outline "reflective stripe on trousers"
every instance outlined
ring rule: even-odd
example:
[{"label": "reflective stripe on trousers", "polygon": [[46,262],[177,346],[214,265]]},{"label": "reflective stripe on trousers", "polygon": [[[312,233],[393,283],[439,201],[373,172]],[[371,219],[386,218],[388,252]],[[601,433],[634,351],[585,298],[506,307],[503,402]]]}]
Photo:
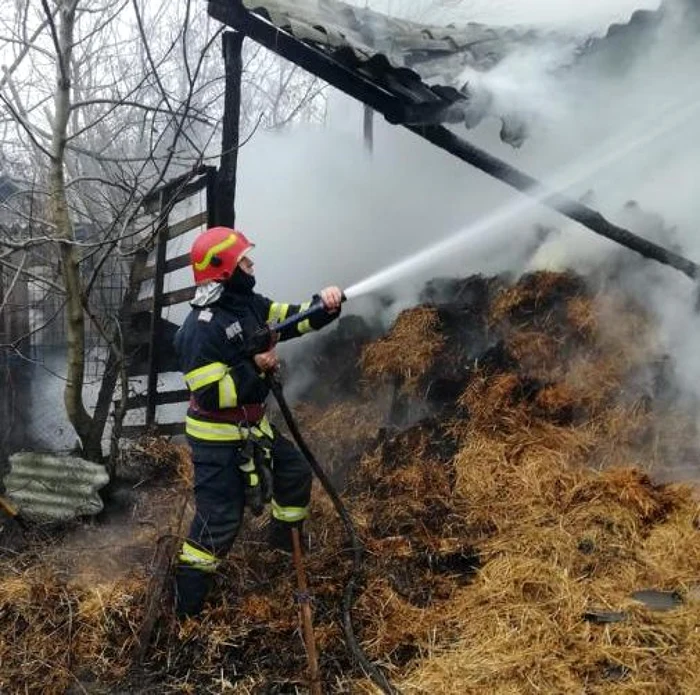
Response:
[{"label": "reflective stripe on trousers", "polygon": [[215,572],[218,566],[219,562],[216,556],[194,545],[188,541],[184,541],[178,560],[181,563],[204,572]]},{"label": "reflective stripe on trousers", "polygon": [[272,516],[277,520],[288,523],[294,523],[302,521],[308,517],[308,506],[300,507],[285,507],[280,505],[273,499],[271,503],[272,507]]}]

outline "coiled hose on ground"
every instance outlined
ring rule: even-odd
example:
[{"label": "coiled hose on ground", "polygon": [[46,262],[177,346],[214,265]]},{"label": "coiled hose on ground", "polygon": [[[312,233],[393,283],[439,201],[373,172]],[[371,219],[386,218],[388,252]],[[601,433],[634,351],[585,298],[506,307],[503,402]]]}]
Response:
[{"label": "coiled hose on ground", "polygon": [[398,691],[393,687],[386,676],[376,665],[372,663],[364,652],[355,635],[353,626],[351,613],[355,598],[355,592],[362,573],[363,547],[352,520],[347,510],[330,480],[307,445],[301,433],[286,401],[281,382],[275,376],[268,376],[268,382],[292,436],[331,500],[344,526],[351,544],[352,554],[352,570],[345,588],[342,605],[343,629],[347,646],[367,676],[387,695],[399,695]]}]

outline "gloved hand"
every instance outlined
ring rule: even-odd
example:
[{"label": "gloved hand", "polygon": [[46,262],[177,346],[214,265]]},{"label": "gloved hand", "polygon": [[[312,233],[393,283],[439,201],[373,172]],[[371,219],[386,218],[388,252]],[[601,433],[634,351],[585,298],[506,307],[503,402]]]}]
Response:
[{"label": "gloved hand", "polygon": [[269,464],[269,450],[250,441],[243,453],[245,462],[239,466],[245,480],[245,505],[250,509],[254,516],[260,516],[272,497],[272,474]]}]

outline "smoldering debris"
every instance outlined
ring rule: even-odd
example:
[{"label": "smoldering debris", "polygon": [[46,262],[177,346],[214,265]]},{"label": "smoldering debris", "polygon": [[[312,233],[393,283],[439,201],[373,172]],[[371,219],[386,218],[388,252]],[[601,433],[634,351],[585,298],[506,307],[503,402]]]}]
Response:
[{"label": "smoldering debris", "polygon": [[[298,407],[299,420],[328,469],[345,471],[344,495],[366,548],[363,581],[353,616],[358,637],[369,657],[382,664],[397,687],[405,693],[550,692],[610,692],[611,688],[660,693],[695,692],[700,688],[700,644],[694,634],[700,615],[697,586],[700,576],[700,508],[692,486],[659,482],[698,459],[698,435],[693,404],[669,397],[669,385],[677,380],[652,318],[636,301],[621,292],[595,290],[574,274],[539,272],[514,282],[504,277],[434,282],[424,290],[425,304],[403,312],[387,335],[343,353],[326,352],[324,370],[332,372],[335,353],[340,371],[354,358],[355,385],[330,404],[326,387]],[[175,623],[166,594],[141,666],[134,663],[136,640],[148,606],[149,564],[133,562],[130,573],[86,584],[72,581],[40,544],[2,561],[0,584],[2,689],[64,693],[79,683],[132,692],[288,692],[305,689],[306,659],[298,628],[291,563],[266,549],[262,525],[252,522],[221,569],[211,602],[200,620]],[[307,559],[322,674],[326,692],[375,692],[351,659],[342,637],[340,603],[350,563],[342,529],[329,500],[316,490],[310,527],[313,547]],[[158,442],[154,455],[173,472],[151,486],[153,500],[174,499],[188,487],[180,474],[184,455]],[[154,519],[147,547],[176,528],[173,503]],[[425,416],[387,424],[395,396],[420,407]],[[657,612],[639,599],[639,591],[675,597],[671,609]]]}]

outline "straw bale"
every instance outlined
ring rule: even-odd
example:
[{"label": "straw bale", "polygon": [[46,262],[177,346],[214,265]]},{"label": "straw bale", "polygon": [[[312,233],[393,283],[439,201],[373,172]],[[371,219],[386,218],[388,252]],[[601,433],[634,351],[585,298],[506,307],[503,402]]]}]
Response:
[{"label": "straw bale", "polygon": [[318,459],[324,463],[324,469],[331,474],[342,473],[351,465],[356,464],[361,455],[376,438],[380,426],[383,422],[387,408],[385,401],[381,394],[377,394],[370,402],[351,400],[341,402],[324,409],[306,402],[296,405],[294,411],[306,438]]},{"label": "straw bale", "polygon": [[598,335],[599,325],[599,311],[594,302],[590,298],[581,296],[571,298],[567,303],[566,314],[567,321],[573,330],[585,339],[591,339]]},{"label": "straw bale", "polygon": [[564,307],[568,299],[585,294],[585,285],[581,279],[569,273],[542,271],[523,276],[517,284],[503,289],[496,295],[490,307],[489,318],[492,325],[506,320],[516,325],[525,325],[535,320],[541,325],[549,323],[552,318],[552,310],[559,306]]},{"label": "straw bale", "polygon": [[506,342],[507,349],[512,356],[517,359],[521,368],[531,374],[547,378],[555,374],[559,375],[562,368],[561,357],[563,341],[541,331],[520,330],[511,332],[507,337]]},{"label": "straw bale", "polygon": [[26,576],[15,576],[11,575],[6,578],[0,579],[0,606],[9,606],[18,607],[24,605],[29,605],[32,597],[32,587]]},{"label": "straw bale", "polygon": [[700,527],[698,520],[700,508],[692,499],[692,488],[682,486],[678,491],[684,498],[683,503],[670,515],[666,524],[653,527],[643,542],[642,547],[649,573],[649,582],[665,589],[677,590],[682,587],[687,591],[690,587],[700,582]]},{"label": "straw bale", "polygon": [[427,373],[444,344],[444,338],[439,331],[439,316],[436,309],[429,307],[420,307],[402,312],[387,336],[367,346],[363,351],[361,359],[362,370],[367,378],[381,380],[396,376],[402,380],[402,389],[407,393],[415,393],[421,378]]},{"label": "straw bale", "polygon": [[569,490],[567,505],[585,505],[597,503],[609,503],[621,508],[629,509],[641,525],[646,525],[663,520],[679,501],[677,491],[653,485],[649,477],[638,469],[615,469],[601,472],[598,476],[591,474],[587,479]]},{"label": "straw bale", "polygon": [[567,423],[574,420],[579,402],[571,388],[564,384],[560,383],[546,386],[539,391],[534,401],[535,405],[546,419],[560,423]]}]

